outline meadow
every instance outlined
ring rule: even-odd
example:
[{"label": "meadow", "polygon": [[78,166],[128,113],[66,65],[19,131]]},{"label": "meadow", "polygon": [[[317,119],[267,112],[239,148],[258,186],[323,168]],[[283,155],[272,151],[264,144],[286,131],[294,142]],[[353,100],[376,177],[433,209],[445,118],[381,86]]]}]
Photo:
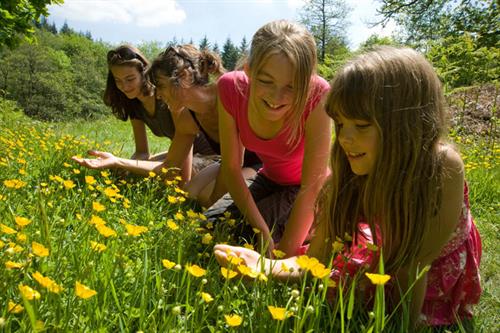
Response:
[{"label": "meadow", "polygon": [[[0,304],[0,332],[222,332],[229,331],[252,332],[391,332],[407,331],[407,319],[382,312],[380,297],[369,308],[357,299],[356,285],[336,284],[308,258],[303,257],[303,269],[311,271],[300,283],[281,283],[256,272],[250,271],[237,262],[228,270],[221,270],[212,254],[213,245],[222,242],[232,243],[231,229],[239,222],[227,218],[219,223],[207,223],[199,210],[195,210],[176,180],[163,182],[154,173],[145,178],[81,168],[69,159],[74,155],[84,155],[87,150],[95,148],[110,151],[121,156],[130,156],[134,147],[129,124],[108,117],[93,122],[43,123],[29,119],[11,103],[0,100]],[[499,241],[500,189],[499,148],[496,135],[478,136],[453,128],[450,137],[460,149],[466,165],[466,177],[469,185],[472,212],[483,239],[483,255],[481,267],[483,296],[476,308],[475,328],[477,332],[500,332],[499,275],[497,253]],[[166,150],[168,142],[150,137],[154,152]],[[333,300],[325,301],[331,293],[337,294]],[[368,280],[362,274],[353,281]],[[498,121],[493,116],[494,129]],[[463,331],[458,327],[449,331]]]}]

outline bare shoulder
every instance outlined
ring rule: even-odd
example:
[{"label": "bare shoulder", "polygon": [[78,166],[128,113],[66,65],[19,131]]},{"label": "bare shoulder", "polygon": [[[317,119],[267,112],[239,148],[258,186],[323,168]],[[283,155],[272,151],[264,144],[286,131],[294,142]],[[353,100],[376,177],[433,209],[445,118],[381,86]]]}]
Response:
[{"label": "bare shoulder", "polygon": [[456,149],[452,146],[447,144],[441,144],[438,149],[443,158],[442,163],[443,161],[443,168],[445,179],[449,179],[449,180],[453,179],[457,177],[463,179],[464,169],[464,165],[460,155]]}]

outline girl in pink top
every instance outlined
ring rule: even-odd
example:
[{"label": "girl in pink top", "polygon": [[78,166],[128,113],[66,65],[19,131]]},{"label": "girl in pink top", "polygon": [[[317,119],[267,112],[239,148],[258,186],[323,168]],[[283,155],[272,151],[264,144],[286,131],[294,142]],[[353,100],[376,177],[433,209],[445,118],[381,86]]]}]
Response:
[{"label": "girl in pink top", "polygon": [[[325,80],[315,75],[316,59],[316,48],[313,36],[302,26],[282,20],[269,23],[260,28],[253,37],[248,59],[244,66],[244,71],[227,73],[218,80],[218,103],[221,150],[222,154],[221,173],[234,203],[230,208],[222,207],[235,215],[241,214],[259,236],[262,245],[270,251],[275,247],[275,241],[279,241],[278,249],[289,255],[294,255],[307,237],[314,216],[314,203],[326,177],[331,135],[331,122],[325,111],[323,98],[330,87]],[[241,173],[242,156],[245,149],[254,150],[264,165],[248,188]],[[206,213],[209,217],[221,212],[218,202]],[[222,206],[227,201],[222,199]]]},{"label": "girl in pink top", "polygon": [[[396,305],[418,272],[430,264],[430,269],[416,283],[410,294],[409,311],[413,323],[424,325],[447,325],[472,316],[471,305],[478,303],[481,292],[479,270],[481,254],[481,240],[470,213],[462,159],[452,146],[444,142],[442,138],[446,132],[445,119],[445,101],[440,81],[432,67],[425,58],[414,50],[403,48],[383,47],[357,57],[341,69],[333,81],[326,108],[328,113],[335,121],[336,138],[333,145],[331,160],[332,174],[325,186],[318,204],[316,229],[307,253],[326,263],[332,255],[332,242],[347,235],[352,235],[352,241],[344,246],[343,258],[350,258],[347,263],[337,257],[333,262],[332,277],[338,279],[361,268],[377,272],[378,253],[368,249],[367,243],[375,243],[383,252],[385,271],[390,274],[392,287],[388,293]],[[284,279],[299,278],[302,273],[294,256],[281,262],[263,258],[255,251],[218,244],[215,248],[216,259],[223,265],[227,265],[228,255],[242,257],[247,265],[259,272],[263,266],[267,273]],[[282,263],[295,270],[282,271]]]}]

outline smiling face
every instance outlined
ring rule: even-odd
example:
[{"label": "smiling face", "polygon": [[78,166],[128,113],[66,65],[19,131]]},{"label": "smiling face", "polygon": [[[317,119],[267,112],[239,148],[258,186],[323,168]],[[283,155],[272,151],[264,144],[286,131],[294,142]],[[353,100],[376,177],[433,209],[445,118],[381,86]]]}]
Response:
[{"label": "smiling face", "polygon": [[376,162],[380,137],[378,130],[374,124],[365,120],[351,119],[347,118],[342,115],[337,115],[334,120],[336,125],[338,142],[345,153],[350,165],[352,172],[357,175],[367,175],[372,171]]},{"label": "smiling face", "polygon": [[292,107],[294,99],[293,76],[294,69],[292,64],[284,54],[280,53],[271,56],[267,59],[261,68],[256,74],[255,77],[251,77],[253,88],[252,104],[259,117],[268,121],[273,122],[282,121],[287,113]]},{"label": "smiling face", "polygon": [[180,91],[181,87],[175,86],[168,77],[159,73],[155,73],[156,83],[156,93],[157,97],[161,99],[165,103],[166,103],[171,111],[175,112],[185,107],[181,97]]},{"label": "smiling face", "polygon": [[136,67],[132,66],[120,65],[115,66],[111,66],[110,70],[114,79],[116,85],[119,90],[125,94],[127,98],[132,99],[136,98],[142,95],[141,89],[143,84],[143,79],[140,73]]}]

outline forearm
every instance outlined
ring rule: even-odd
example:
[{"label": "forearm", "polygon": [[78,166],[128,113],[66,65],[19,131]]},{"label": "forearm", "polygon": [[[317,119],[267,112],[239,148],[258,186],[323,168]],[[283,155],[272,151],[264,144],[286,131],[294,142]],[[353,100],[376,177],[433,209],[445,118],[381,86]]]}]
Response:
[{"label": "forearm", "polygon": [[164,166],[165,167],[163,162],[155,161],[133,160],[132,159],[118,158],[116,163],[115,168],[126,170],[135,174],[144,176],[148,176],[151,171],[155,171],[156,172]]}]

